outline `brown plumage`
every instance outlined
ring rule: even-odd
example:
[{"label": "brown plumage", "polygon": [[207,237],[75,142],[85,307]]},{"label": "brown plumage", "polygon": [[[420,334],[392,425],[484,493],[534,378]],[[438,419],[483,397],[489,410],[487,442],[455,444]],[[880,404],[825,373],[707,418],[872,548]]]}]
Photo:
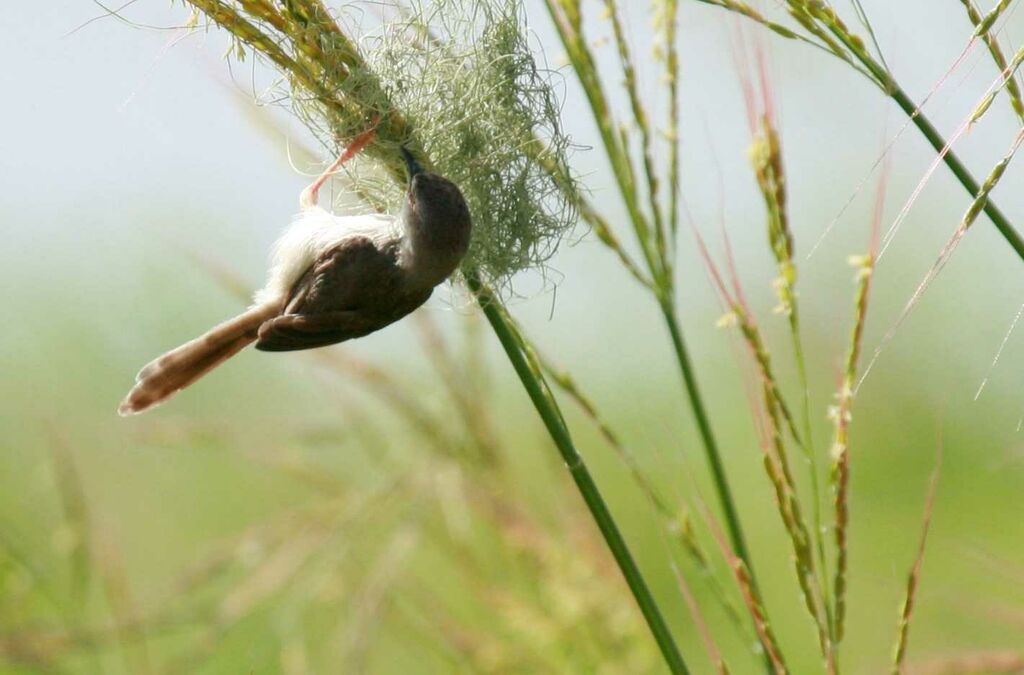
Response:
[{"label": "brown plumage", "polygon": [[138,414],[166,400],[253,342],[260,351],[287,351],[314,348],[362,337],[401,319],[426,302],[434,288],[454,272],[468,249],[471,226],[469,211],[459,189],[445,178],[425,172],[403,147],[411,181],[406,206],[400,216],[334,216],[315,205],[317,191],[328,174],[349,155],[344,155],[299,198],[303,209],[276,247],[274,264],[266,287],[257,294],[256,305],[237,317],[219,325],[199,337],[155,359],[138,373],[136,383],[117,410],[122,415]]},{"label": "brown plumage", "polygon": [[186,387],[257,339],[257,331],[263,323],[278,313],[275,308],[269,305],[255,307],[240,315],[215,327],[206,333],[159,357],[145,366],[138,374],[135,385],[118,408],[119,415],[127,415],[142,412],[164,401],[178,391]]},{"label": "brown plumage", "polygon": [[256,348],[263,351],[287,351],[314,348],[364,336],[402,318],[426,302],[434,287],[409,286],[399,262],[400,242],[396,240],[380,246],[367,237],[358,237],[332,249],[320,256],[295,285],[284,311],[259,327]]}]

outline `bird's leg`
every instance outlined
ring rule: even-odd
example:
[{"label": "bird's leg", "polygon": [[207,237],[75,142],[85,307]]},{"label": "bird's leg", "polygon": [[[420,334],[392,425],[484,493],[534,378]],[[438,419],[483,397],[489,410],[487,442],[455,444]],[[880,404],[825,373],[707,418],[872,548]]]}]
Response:
[{"label": "bird's leg", "polygon": [[341,154],[328,168],[300,193],[300,209],[305,210],[312,208],[317,204],[319,190],[332,174],[336,172],[340,166],[360,152],[374,137],[376,133],[376,123],[371,128],[358,135],[346,148]]}]

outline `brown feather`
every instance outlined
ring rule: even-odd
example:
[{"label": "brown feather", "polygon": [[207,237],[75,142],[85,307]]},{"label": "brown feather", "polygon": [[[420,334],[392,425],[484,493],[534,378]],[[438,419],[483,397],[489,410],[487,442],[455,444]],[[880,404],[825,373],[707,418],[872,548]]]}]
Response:
[{"label": "brown feather", "polygon": [[188,386],[255,340],[260,324],[278,314],[280,307],[276,304],[268,304],[251,308],[242,314],[213,328],[204,334],[159,357],[144,367],[137,376],[137,382],[118,408],[119,414],[123,416],[138,414],[166,400],[182,389]]},{"label": "brown feather", "polygon": [[[270,288],[273,301],[261,304],[149,363],[138,375],[137,382],[119,408],[120,415],[137,414],[163,402],[254,341],[259,351],[286,351],[319,347],[362,337],[403,318],[427,301],[434,288],[454,272],[468,249],[472,224],[468,209],[458,187],[442,177],[423,172],[406,151],[410,167],[409,208],[402,212],[402,234],[383,226],[379,232],[345,237],[321,251],[316,228],[298,249],[297,264],[305,264],[307,254],[319,250],[309,267],[296,279],[279,277],[286,261],[277,260],[268,285],[257,298]],[[313,185],[303,209],[311,208],[317,184]],[[280,242],[296,243],[289,233]],[[319,211],[310,211],[315,221]]]},{"label": "brown feather", "polygon": [[376,242],[367,237],[352,237],[324,252],[293,286],[283,314],[267,321],[259,328],[256,349],[263,351],[288,351],[315,348],[365,336],[402,318],[427,301],[433,290],[433,286],[408,285],[407,273],[399,264],[401,240]]}]

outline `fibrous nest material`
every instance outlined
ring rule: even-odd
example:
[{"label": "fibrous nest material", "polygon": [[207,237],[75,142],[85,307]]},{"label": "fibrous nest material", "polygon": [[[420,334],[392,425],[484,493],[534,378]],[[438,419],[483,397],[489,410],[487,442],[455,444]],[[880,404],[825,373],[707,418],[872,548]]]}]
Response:
[{"label": "fibrous nest material", "polygon": [[[422,155],[428,167],[459,184],[469,204],[474,222],[473,241],[463,267],[494,287],[509,291],[512,276],[527,269],[543,267],[575,224],[579,190],[567,163],[572,144],[560,128],[560,105],[553,89],[554,74],[539,65],[530,43],[525,13],[519,0],[445,0],[408,4],[355,3],[332,9],[317,0],[239,0],[235,2],[188,0],[194,6],[232,33],[237,42],[267,58],[287,77],[282,81],[296,114],[327,147],[336,149],[375,123],[379,132],[372,144],[346,167],[351,190],[377,209],[398,210],[403,202],[404,180],[398,148],[403,143]],[[374,17],[370,30],[361,27]]]}]

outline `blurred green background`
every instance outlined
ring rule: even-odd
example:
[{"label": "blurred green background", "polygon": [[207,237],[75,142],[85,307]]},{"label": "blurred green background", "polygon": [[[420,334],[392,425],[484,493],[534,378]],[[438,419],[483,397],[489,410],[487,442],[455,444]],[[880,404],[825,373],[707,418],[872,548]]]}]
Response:
[{"label": "blurred green background", "polygon": [[[17,3],[4,11],[0,77],[4,97],[0,171],[0,288],[6,309],[0,345],[0,672],[659,672],[654,647],[519,385],[462,291],[439,292],[418,318],[321,355],[244,353],[166,406],[139,418],[119,419],[113,411],[141,364],[241,308],[224,277],[260,286],[268,247],[293,211],[306,178],[288,164],[287,144],[306,142],[296,129],[268,133],[250,104],[252,63],[225,65],[223,35],[162,30],[188,17],[182,7],[143,1],[123,10],[131,26],[87,2]],[[906,576],[916,548],[927,480],[940,445],[945,459],[911,640],[911,663],[1024,647],[1024,542],[1020,500],[1024,469],[1023,334],[1013,333],[980,398],[974,397],[1024,296],[1024,267],[983,219],[876,363],[854,406],[850,629],[843,655],[846,673],[875,673],[887,665]],[[905,121],[870,85],[825,55],[767,38],[789,182],[819,452],[825,457],[832,400],[852,318],[853,273],[845,258],[866,248],[875,179],[867,176],[883,146]],[[657,309],[600,245],[582,233],[562,246],[546,275],[523,274],[510,308],[549,357],[571,370],[666,494],[712,500],[702,455]],[[742,280],[791,392],[796,381],[783,320],[775,315],[763,210],[745,154],[749,140],[734,57],[735,19],[695,3],[682,4],[683,189],[688,209],[718,252],[718,224],[728,227]],[[798,673],[817,668],[812,629],[797,594],[784,533],[773,507],[743,386],[744,352],[728,332],[714,327],[720,312],[690,237],[684,236],[679,267],[686,329],[777,632]],[[671,569],[682,565],[735,672],[759,672],[703,582],[659,531],[658,522],[618,458],[567,401],[580,445],[697,673],[709,667]],[[957,224],[970,200],[941,167],[917,201],[878,270],[865,345],[869,357]],[[920,101],[964,48],[971,28],[955,0],[865,1],[891,68]],[[560,80],[566,128],[582,146],[575,159],[600,207],[620,212],[577,86],[568,73]],[[996,73],[978,47],[934,97],[928,112],[948,134],[968,115]],[[1006,152],[1016,128],[1009,107],[1001,100],[957,148],[979,176]],[[884,227],[891,223],[934,156],[911,128],[894,147]],[[1013,221],[1024,224],[1021,168],[1013,165],[994,196]],[[531,27],[552,68],[562,63],[543,8],[529,4]],[[865,178],[868,183],[812,258],[805,254]],[[628,21],[640,53],[650,35],[646,9],[638,6]],[[1021,20],[1011,20],[1000,36],[1011,49],[1024,40]],[[653,74],[643,83],[655,98],[659,83]]]}]

